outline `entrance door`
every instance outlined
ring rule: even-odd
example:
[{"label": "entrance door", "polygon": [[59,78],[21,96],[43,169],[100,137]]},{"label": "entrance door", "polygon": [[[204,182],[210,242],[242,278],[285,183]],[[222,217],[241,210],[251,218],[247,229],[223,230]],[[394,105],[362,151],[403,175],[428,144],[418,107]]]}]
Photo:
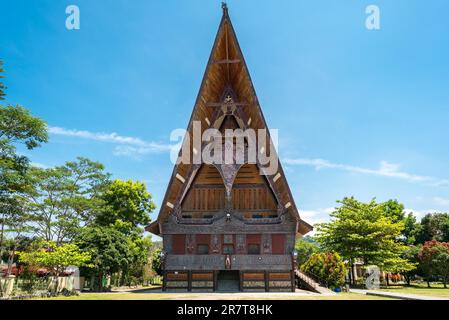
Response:
[{"label": "entrance door", "polygon": [[218,280],[217,288],[218,286],[218,291],[225,292],[238,292],[240,289],[240,282],[239,271],[221,271],[218,273],[217,282]]}]

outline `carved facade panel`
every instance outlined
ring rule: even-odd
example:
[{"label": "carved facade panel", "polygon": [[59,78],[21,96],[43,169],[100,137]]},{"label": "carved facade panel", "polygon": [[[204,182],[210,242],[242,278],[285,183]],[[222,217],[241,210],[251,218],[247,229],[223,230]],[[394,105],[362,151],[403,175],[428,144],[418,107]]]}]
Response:
[{"label": "carved facade panel", "polygon": [[195,238],[195,234],[187,234],[186,237],[186,250],[187,254],[193,254],[195,253],[196,243]]},{"label": "carved facade panel", "polygon": [[227,234],[223,235],[223,243],[226,244],[232,244],[234,243],[233,236],[232,234]]},{"label": "carved facade panel", "polygon": [[228,234],[251,233],[290,233],[294,236],[297,223],[288,219],[276,224],[254,224],[256,223],[247,224],[242,220],[232,217],[228,221],[224,215],[221,219],[217,220],[210,224],[201,225],[199,224],[195,225],[187,224],[180,224],[172,217],[165,223],[163,225],[164,236],[168,234]]},{"label": "carved facade panel", "polygon": [[[176,271],[189,270],[200,271],[223,270],[227,269],[232,270],[242,270],[255,271],[259,270],[278,271],[290,271],[292,268],[292,259],[291,255],[234,255],[230,256],[222,255],[172,255],[168,254],[166,260],[166,266],[165,270],[170,271]],[[229,257],[229,261],[225,260]]]},{"label": "carved facade panel", "polygon": [[271,234],[265,233],[263,234],[262,235],[262,252],[265,254],[269,254],[271,253],[272,243],[272,239]]},{"label": "carved facade panel", "polygon": [[172,235],[168,234],[163,237],[163,247],[166,252],[172,252]]},{"label": "carved facade panel", "polygon": [[220,242],[221,235],[217,234],[213,234],[211,237],[211,250],[213,254],[219,254],[221,251],[221,240]]},{"label": "carved facade panel", "polygon": [[246,252],[246,234],[237,234],[236,237],[236,253],[239,254],[245,254]]}]

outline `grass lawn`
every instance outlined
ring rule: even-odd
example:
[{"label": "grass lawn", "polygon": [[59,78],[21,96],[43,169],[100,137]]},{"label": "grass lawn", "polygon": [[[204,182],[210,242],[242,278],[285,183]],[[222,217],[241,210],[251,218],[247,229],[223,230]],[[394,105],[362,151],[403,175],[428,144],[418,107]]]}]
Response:
[{"label": "grass lawn", "polygon": [[444,289],[443,284],[431,284],[431,288],[427,288],[427,283],[412,283],[411,287],[403,286],[389,286],[391,287],[380,289],[383,291],[387,291],[397,293],[416,294],[414,295],[431,296],[445,298],[449,298],[449,288]]},{"label": "grass lawn", "polygon": [[341,293],[331,296],[324,296],[309,294],[280,294],[274,293],[254,294],[242,294],[238,293],[228,294],[229,293],[218,294],[204,293],[206,294],[196,293],[141,293],[130,292],[126,293],[83,293],[78,296],[49,298],[49,300],[212,300],[294,300],[391,300],[387,298],[351,293]]}]

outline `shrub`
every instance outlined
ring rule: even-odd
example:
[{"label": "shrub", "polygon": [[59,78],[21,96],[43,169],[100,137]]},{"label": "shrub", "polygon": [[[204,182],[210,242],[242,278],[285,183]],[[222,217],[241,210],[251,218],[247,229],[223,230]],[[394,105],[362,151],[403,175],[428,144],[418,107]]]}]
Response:
[{"label": "shrub", "polygon": [[333,252],[327,253],[315,253],[308,259],[306,263],[302,265],[301,270],[307,273],[310,273],[315,276],[327,282],[328,286],[332,288],[336,288],[341,286],[344,284],[347,271],[344,262],[338,254]]}]

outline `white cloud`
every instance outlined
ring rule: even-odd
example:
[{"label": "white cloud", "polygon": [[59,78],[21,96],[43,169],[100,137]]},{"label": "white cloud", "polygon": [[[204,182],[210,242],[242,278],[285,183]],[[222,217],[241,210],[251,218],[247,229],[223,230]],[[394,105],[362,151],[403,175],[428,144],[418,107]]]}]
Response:
[{"label": "white cloud", "polygon": [[438,186],[449,185],[449,179],[441,179],[428,176],[424,176],[408,173],[400,170],[400,165],[387,162],[382,160],[378,169],[372,169],[349,165],[334,163],[327,160],[319,159],[292,159],[288,158],[283,160],[284,163],[288,165],[297,165],[314,167],[316,170],[327,169],[333,169],[345,171],[353,173],[366,174],[387,177],[401,179],[410,182],[416,182],[428,184],[434,186]]},{"label": "white cloud", "polygon": [[[299,212],[301,219],[312,225],[314,225],[320,223],[328,222],[330,219],[330,214],[336,209],[334,208],[318,208],[320,209],[306,210],[299,210]],[[308,234],[311,235],[315,234],[316,230],[312,232]]]},{"label": "white cloud", "polygon": [[404,210],[407,215],[410,213],[411,213],[416,217],[418,222],[426,215],[429,213],[433,213],[438,212],[440,211],[433,209],[422,210],[408,209],[404,209]]},{"label": "white cloud", "polygon": [[49,167],[48,165],[36,162],[32,162],[30,163],[31,165],[32,166],[43,169],[48,169]]},{"label": "white cloud", "polygon": [[158,143],[154,142],[148,142],[136,137],[122,136],[115,133],[103,133],[72,129],[67,129],[59,127],[49,127],[49,133],[55,135],[65,136],[78,138],[95,141],[117,144],[114,150],[114,155],[127,156],[140,156],[152,153],[157,153],[170,152],[173,146],[169,144]]},{"label": "white cloud", "polygon": [[441,206],[449,207],[449,199],[438,197],[434,197],[433,199],[435,203]]}]

